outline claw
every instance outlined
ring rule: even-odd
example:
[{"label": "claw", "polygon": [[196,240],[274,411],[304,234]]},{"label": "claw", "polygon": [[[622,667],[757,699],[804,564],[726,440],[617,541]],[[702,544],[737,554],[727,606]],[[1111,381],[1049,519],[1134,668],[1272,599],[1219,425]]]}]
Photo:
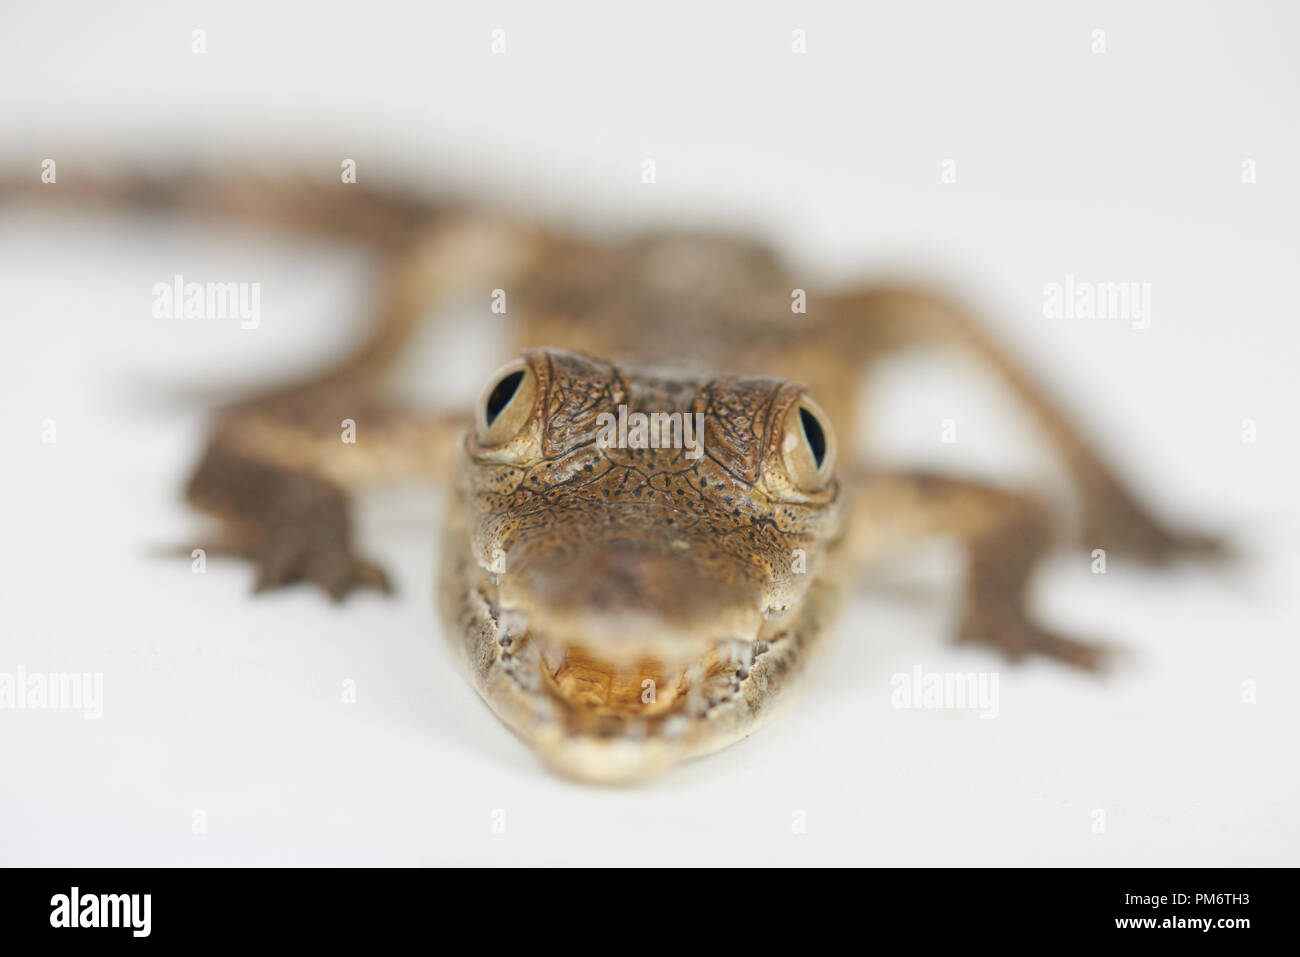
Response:
[{"label": "claw", "polygon": [[[298,541],[287,543],[282,541],[278,546],[221,544],[213,546],[203,546],[208,557],[229,557],[252,562],[257,572],[253,590],[257,594],[278,590],[295,583],[309,582],[321,588],[335,601],[341,601],[357,589],[371,589],[390,595],[394,590],[390,577],[382,566],[374,562],[357,558],[340,546]],[[164,557],[190,559],[194,545],[156,547],[154,554]]]},{"label": "claw", "polygon": [[1103,644],[1082,641],[1039,626],[1029,619],[1023,610],[1012,601],[999,598],[991,600],[986,596],[982,598],[972,598],[973,603],[959,635],[959,641],[989,644],[999,649],[1011,661],[1021,661],[1031,654],[1044,655],[1090,672],[1098,673],[1106,671],[1113,662],[1113,649]]},{"label": "claw", "polygon": [[1126,554],[1151,565],[1164,565],[1183,558],[1216,563],[1227,563],[1240,559],[1240,553],[1227,538],[1202,533],[1181,531],[1170,528],[1144,510],[1123,490],[1108,484],[1105,488],[1094,491],[1091,496],[1083,531],[1085,543],[1092,547],[1113,547],[1118,554]]}]

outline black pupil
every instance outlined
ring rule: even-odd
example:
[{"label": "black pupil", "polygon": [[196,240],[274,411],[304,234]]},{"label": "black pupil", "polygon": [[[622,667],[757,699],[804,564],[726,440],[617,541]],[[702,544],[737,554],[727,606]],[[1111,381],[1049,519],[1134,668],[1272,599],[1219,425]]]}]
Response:
[{"label": "black pupil", "polygon": [[816,417],[805,408],[800,407],[800,420],[806,437],[818,468],[822,466],[826,452],[826,440],[824,432]]},{"label": "black pupil", "polygon": [[489,427],[509,403],[517,391],[524,377],[524,371],[520,370],[503,377],[497,384],[488,397],[486,409],[486,420]]}]

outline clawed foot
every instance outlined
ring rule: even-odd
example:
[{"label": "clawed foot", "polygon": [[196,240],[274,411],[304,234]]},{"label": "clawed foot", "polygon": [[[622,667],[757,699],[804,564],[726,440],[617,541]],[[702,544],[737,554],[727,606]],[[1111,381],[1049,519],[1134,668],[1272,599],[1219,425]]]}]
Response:
[{"label": "clawed foot", "polygon": [[232,556],[252,562],[257,570],[255,592],[275,590],[300,581],[315,584],[337,602],[359,587],[391,592],[390,581],[381,567],[357,557],[353,549],[348,497],[345,490],[319,475],[286,467],[225,448],[215,439],[188,485],[187,494],[193,504],[217,517],[219,533],[210,554]]},{"label": "clawed foot", "polygon": [[345,549],[323,549],[308,541],[286,541],[280,540],[245,556],[256,564],[258,573],[254,590],[259,593],[279,589],[296,582],[307,582],[317,585],[335,601],[340,601],[355,589],[370,588],[386,593],[392,593],[391,582],[382,567],[372,562],[358,558]]},{"label": "clawed foot", "polygon": [[1031,620],[1016,597],[982,592],[970,596],[967,612],[959,636],[959,641],[992,645],[1000,650],[1012,661],[1020,661],[1033,654],[1043,655],[1091,672],[1104,672],[1113,661],[1113,649],[1101,644],[1081,641],[1040,626]]},{"label": "clawed foot", "polygon": [[[227,543],[204,549],[207,557],[230,557],[251,562],[257,571],[254,593],[278,590],[293,584],[305,582],[314,584],[336,601],[340,601],[357,589],[374,589],[386,594],[393,593],[392,582],[382,566],[370,561],[358,558],[345,548],[306,541],[282,539],[257,545]],[[161,550],[166,554],[190,559],[193,553],[189,546]]]},{"label": "clawed foot", "polygon": [[1107,486],[1094,492],[1088,498],[1082,532],[1083,542],[1088,548],[1113,549],[1117,555],[1128,557],[1153,565],[1167,565],[1181,558],[1212,562],[1230,562],[1240,556],[1232,543],[1221,537],[1171,529],[1149,514],[1119,487]]}]

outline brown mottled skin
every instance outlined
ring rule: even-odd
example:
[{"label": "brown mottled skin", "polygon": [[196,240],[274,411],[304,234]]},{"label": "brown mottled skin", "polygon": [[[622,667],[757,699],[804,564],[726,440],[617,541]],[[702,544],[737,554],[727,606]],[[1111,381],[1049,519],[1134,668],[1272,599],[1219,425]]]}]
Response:
[{"label": "brown mottled skin", "polygon": [[[955,537],[970,556],[960,639],[991,644],[1013,659],[1039,653],[1091,670],[1104,664],[1100,649],[1035,623],[1024,608],[1024,593],[1038,557],[1063,538],[1153,563],[1222,551],[1215,540],[1170,529],[1142,507],[1038,386],[952,303],[929,290],[898,287],[856,289],[810,288],[765,245],[736,237],[668,233],[597,241],[502,216],[351,185],[233,179],[64,181],[57,195],[81,203],[134,204],[275,226],[370,246],[386,261],[369,338],[334,366],[226,409],[188,488],[190,500],[221,521],[221,550],[256,564],[259,590],[310,580],[338,599],[356,587],[388,587],[384,571],[354,554],[348,490],[397,475],[452,480],[439,589],[446,625],[485,701],[558,770],[588,780],[631,781],[744,736],[758,725],[830,626],[839,593],[861,564],[925,536]],[[1062,537],[1051,511],[1031,494],[948,477],[873,471],[852,454],[858,393],[875,362],[908,345],[950,348],[974,357],[1015,397],[1066,466],[1082,502],[1080,528]],[[386,397],[384,377],[424,317],[458,295],[481,295],[485,311],[493,288],[507,291],[513,336],[502,357],[522,355],[520,385],[497,416],[485,412],[489,388],[464,415],[416,415]],[[622,404],[630,411],[704,413],[703,451],[603,447],[595,417]],[[338,427],[348,417],[363,431],[357,445],[342,444]],[[824,433],[821,450],[799,414],[802,407]],[[807,290],[807,314],[790,308],[795,288]]]},{"label": "brown mottled skin", "polygon": [[[449,516],[443,553],[442,602],[457,632],[465,637],[473,681],[499,714],[563,771],[587,778],[617,779],[644,775],[677,757],[710,749],[742,734],[763,713],[807,639],[807,628],[834,599],[829,570],[844,541],[844,498],[829,469],[802,486],[792,476],[784,447],[787,413],[805,404],[803,388],[775,378],[655,374],[553,348],[527,351],[524,372],[533,378],[536,394],[501,436],[480,426],[465,437],[465,459]],[[622,404],[635,411],[701,413],[705,426],[702,455],[692,461],[681,448],[621,448],[600,443],[599,414]],[[759,640],[767,653],[753,654]]]}]

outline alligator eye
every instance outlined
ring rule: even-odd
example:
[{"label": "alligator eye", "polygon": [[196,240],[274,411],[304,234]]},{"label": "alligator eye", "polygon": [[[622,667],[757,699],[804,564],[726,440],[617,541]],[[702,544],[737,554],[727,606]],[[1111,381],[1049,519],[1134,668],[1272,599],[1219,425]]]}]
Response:
[{"label": "alligator eye", "polygon": [[497,371],[489,380],[482,392],[478,403],[476,421],[478,442],[488,446],[501,445],[514,438],[523,428],[531,416],[536,395],[536,379],[525,359],[518,359]]},{"label": "alligator eye", "polygon": [[791,481],[801,492],[813,492],[824,488],[831,478],[835,463],[835,440],[826,413],[806,396],[802,396],[790,406],[785,418],[785,431],[782,447],[783,459],[786,471]]}]

